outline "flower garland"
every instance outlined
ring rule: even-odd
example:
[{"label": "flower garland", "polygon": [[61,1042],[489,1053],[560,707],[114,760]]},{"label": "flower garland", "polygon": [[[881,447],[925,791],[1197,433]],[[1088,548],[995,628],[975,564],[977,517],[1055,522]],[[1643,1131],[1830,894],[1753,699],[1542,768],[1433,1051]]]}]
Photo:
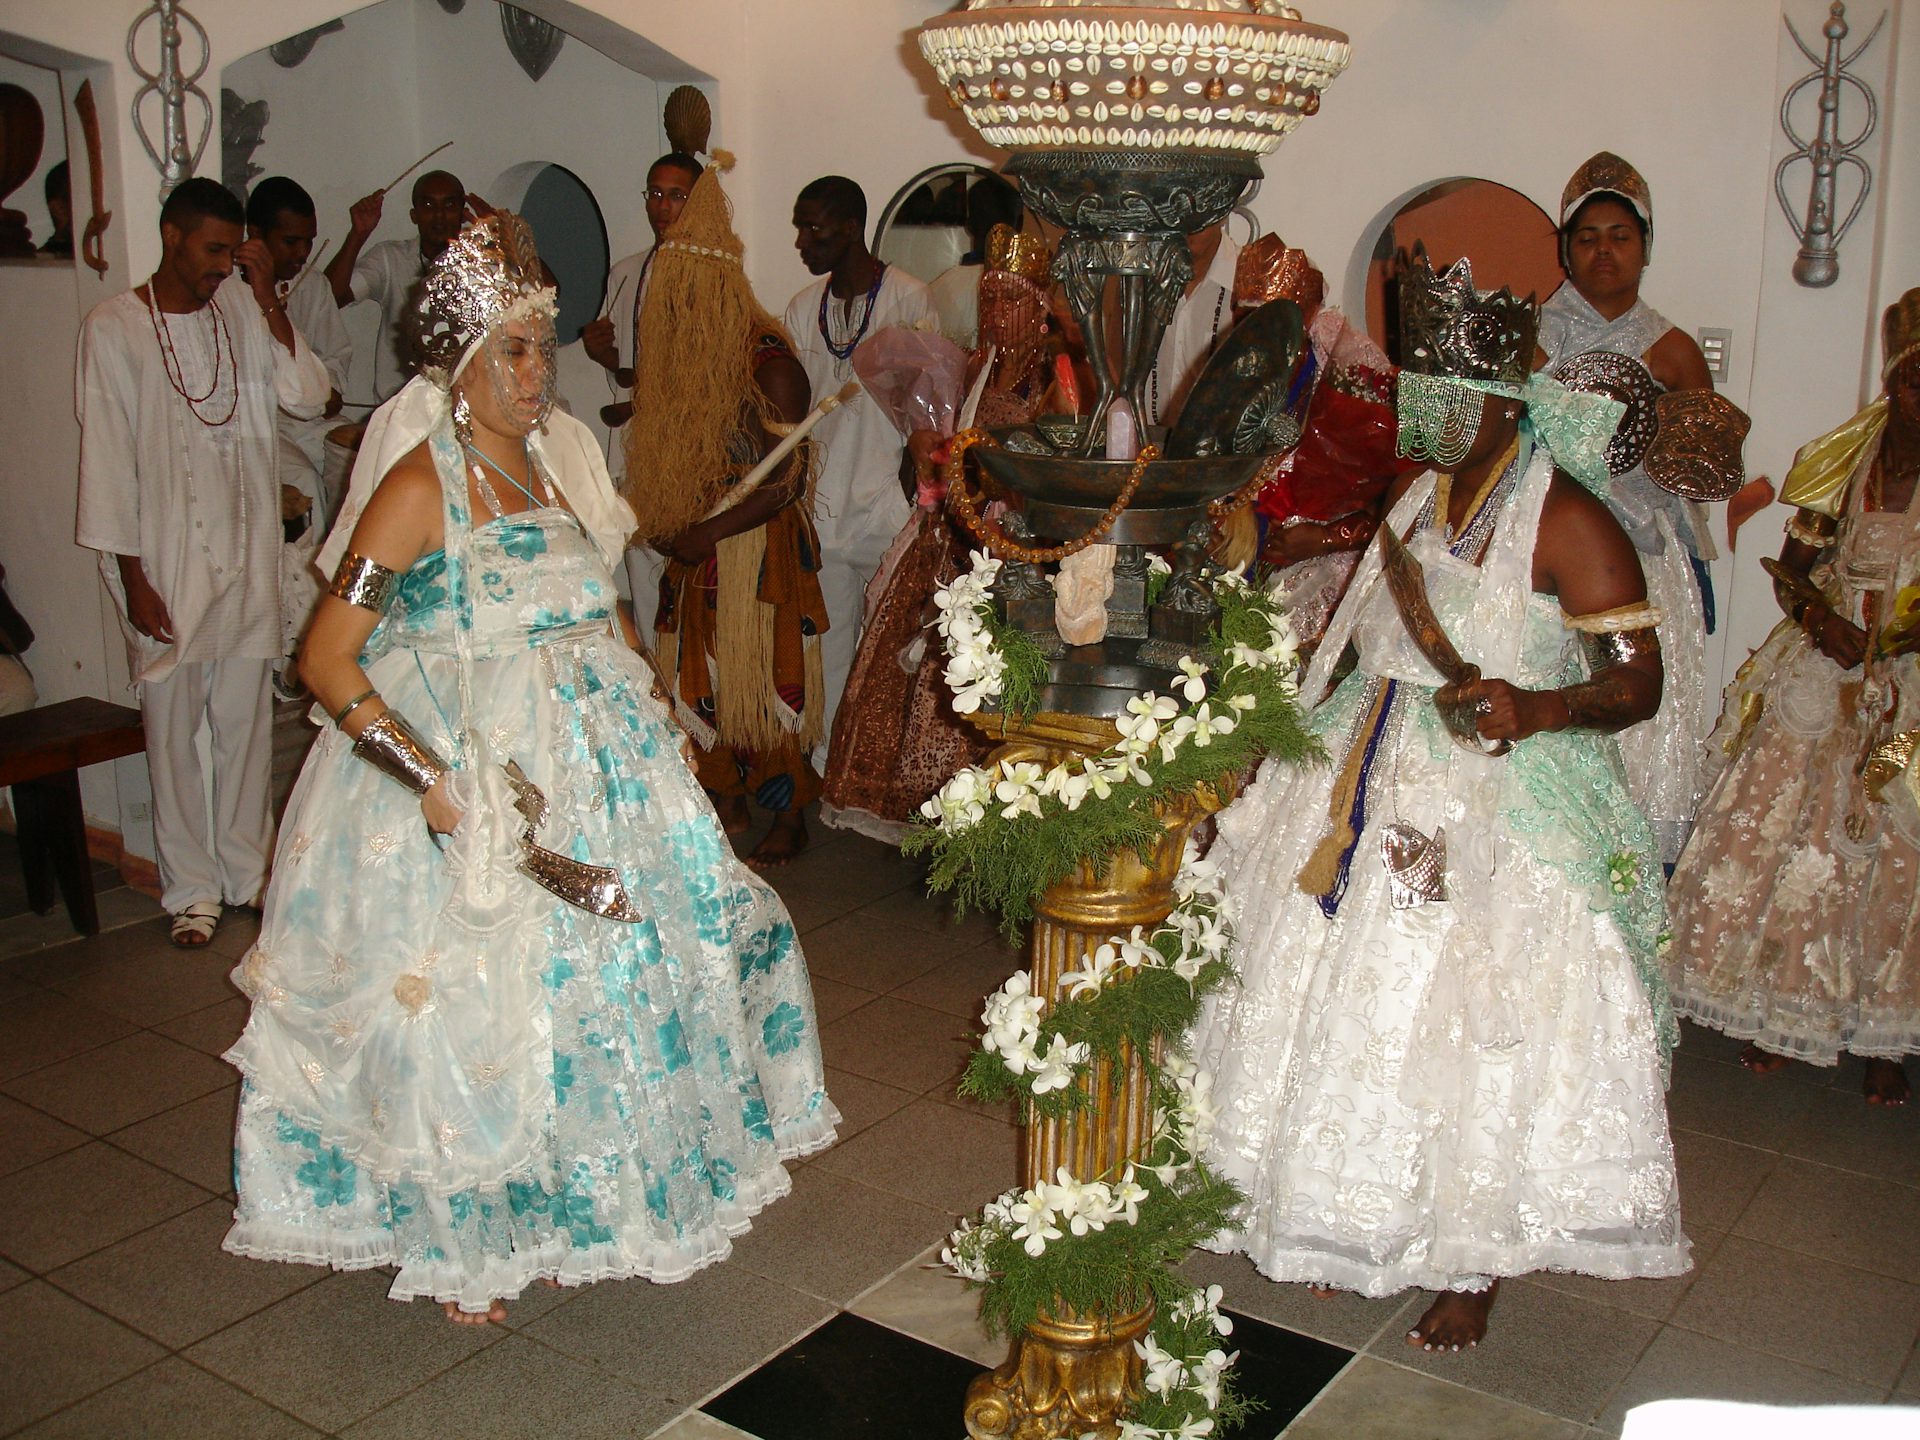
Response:
[{"label": "flower garland", "polygon": [[1148,1334],[1134,1345],[1144,1364],[1143,1395],[1119,1432],[1136,1440],[1167,1440],[1211,1434],[1216,1424],[1238,1420],[1248,1408],[1234,1393],[1228,1372],[1237,1357],[1218,1346],[1233,1324],[1219,1309],[1221,1288],[1188,1285],[1173,1269],[1191,1248],[1226,1226],[1241,1194],[1197,1159],[1214,1121],[1210,1078],[1176,1049],[1152,1062],[1152,1037],[1185,1032],[1205,994],[1232,980],[1218,872],[1190,846],[1176,881],[1177,906],[1158,929],[1114,937],[1087,956],[1083,968],[1062,977],[1069,994],[1045,1014],[1025,972],[1015,974],[985,1002],[982,1040],[961,1082],[961,1093],[992,1101],[1019,1094],[1030,1110],[1055,1114],[1090,1102],[1081,1080],[1096,1057],[1116,1062],[1125,1043],[1146,1062],[1153,1122],[1146,1154],[1114,1173],[1079,1181],[1063,1166],[1051,1182],[1003,1194],[952,1233],[940,1257],[956,1274],[983,1289],[982,1314],[990,1333],[1018,1333],[1046,1306],[1061,1302],[1080,1312],[1128,1313],[1152,1299],[1157,1306]]},{"label": "flower garland", "polygon": [[[1047,1307],[1120,1316],[1154,1302],[1151,1329],[1134,1345],[1144,1365],[1143,1394],[1120,1425],[1121,1440],[1190,1440],[1239,1421],[1250,1407],[1233,1393],[1220,1287],[1195,1288],[1173,1269],[1195,1245],[1225,1229],[1243,1196],[1198,1159],[1214,1117],[1210,1080],[1173,1045],[1155,1062],[1155,1040],[1187,1033],[1206,994],[1233,980],[1218,872],[1189,846],[1175,881],[1176,905],[1161,925],[1111,937],[1062,978],[1063,996],[1051,1007],[1018,972],[985,1001],[981,1042],[961,1079],[960,1093],[989,1101],[1019,1097],[1028,1115],[1060,1116],[1093,1103],[1088,1078],[1103,1060],[1117,1084],[1127,1053],[1142,1058],[1153,1123],[1145,1153],[1116,1172],[1077,1178],[1062,1166],[1051,1181],[1005,1193],[952,1233],[941,1259],[982,1292],[981,1314],[990,1333],[1019,1333]],[[955,891],[960,907],[997,909],[1010,933],[1030,918],[1034,898],[1077,866],[1158,842],[1166,804],[1236,777],[1264,755],[1303,760],[1320,754],[1297,705],[1298,642],[1274,600],[1229,573],[1209,576],[1220,616],[1206,655],[1183,657],[1168,695],[1149,691],[1128,700],[1111,747],[1053,765],[1018,759],[962,770],[925,804],[906,850],[933,854],[930,888]],[[935,595],[956,711],[1031,712],[1045,682],[1046,660],[1032,639],[999,619],[991,595],[1001,562],[976,552],[969,570]],[[1170,567],[1158,560],[1148,578],[1151,593],[1164,586]]]},{"label": "flower garland", "polygon": [[[1170,695],[1145,692],[1128,700],[1112,747],[1045,768],[1030,760],[964,768],[921,807],[919,824],[902,847],[910,854],[932,852],[931,889],[955,891],[958,907],[997,910],[1011,934],[1030,918],[1033,898],[1080,863],[1151,844],[1162,831],[1156,812],[1167,802],[1234,777],[1265,755],[1296,761],[1321,755],[1320,743],[1304,729],[1297,701],[1298,642],[1278,602],[1229,572],[1210,576],[1220,616],[1207,658],[1183,657]],[[1017,714],[1016,697],[1037,696],[1046,661],[1036,651],[1031,662],[1013,649],[1017,641],[1033,642],[994,615],[991,594],[1000,562],[976,551],[970,571],[936,593],[937,623],[950,655],[946,675],[962,714],[996,703]]]}]

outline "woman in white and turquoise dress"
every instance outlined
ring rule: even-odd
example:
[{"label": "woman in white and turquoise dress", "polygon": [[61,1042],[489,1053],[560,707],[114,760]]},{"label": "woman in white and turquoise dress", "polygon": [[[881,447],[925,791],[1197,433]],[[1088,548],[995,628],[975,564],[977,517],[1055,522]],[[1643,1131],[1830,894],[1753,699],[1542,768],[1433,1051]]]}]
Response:
[{"label": "woman in white and turquoise dress", "polygon": [[673,1282],[725,1257],[754,1214],[791,1188],[782,1162],[830,1145],[839,1118],[825,1092],[808,978],[792,924],[775,894],[736,861],[619,611],[612,573],[632,523],[585,428],[552,409],[553,307],[523,222],[502,213],[468,227],[426,277],[416,311],[428,366],[370,425],[347,504],[320,561],[336,577],[302,652],[303,673],[328,716],[284,817],[260,937],[234,974],[254,1008],[228,1059],[244,1072],[236,1155],[238,1206],[226,1249],[256,1258],[356,1268],[395,1266],[394,1299],[434,1298],[456,1319],[493,1320],[530,1281],[570,1285],[630,1276]]},{"label": "woman in white and turquoise dress", "polygon": [[[1320,646],[1302,689],[1331,767],[1268,766],[1219,820],[1218,846],[1242,981],[1205,1001],[1191,1044],[1219,1110],[1208,1159],[1249,1197],[1217,1247],[1245,1254],[1270,1278],[1383,1297],[1413,1286],[1441,1292],[1408,1337],[1424,1348],[1458,1350],[1481,1339],[1500,1278],[1548,1268],[1616,1278],[1677,1275],[1688,1268],[1662,1090],[1674,1028],[1656,958],[1664,917],[1658,856],[1648,826],[1629,799],[1613,732],[1654,713],[1661,686],[1655,623],[1631,543],[1600,501],[1565,472],[1600,478],[1619,406],[1529,375],[1534,307],[1505,293],[1476,297],[1464,262],[1436,278],[1421,259],[1402,283],[1403,365],[1398,399],[1402,451],[1435,467],[1403,485]],[[1389,528],[1424,569],[1424,590],[1395,599],[1384,548]],[[1439,669],[1437,628],[1487,679]],[[1350,644],[1358,665],[1334,683]]]}]

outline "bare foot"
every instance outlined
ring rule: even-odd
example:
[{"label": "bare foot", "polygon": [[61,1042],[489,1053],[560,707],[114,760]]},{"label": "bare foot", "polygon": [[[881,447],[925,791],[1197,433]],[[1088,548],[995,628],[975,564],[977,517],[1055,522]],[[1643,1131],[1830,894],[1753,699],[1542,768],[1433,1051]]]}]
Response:
[{"label": "bare foot", "polygon": [[1497,1293],[1497,1278],[1486,1290],[1478,1292],[1442,1292],[1406,1336],[1408,1345],[1431,1351],[1457,1351],[1475,1346],[1486,1333],[1489,1313]]},{"label": "bare foot", "polygon": [[747,865],[758,870],[774,868],[790,862],[804,850],[809,841],[804,816],[799,810],[776,812],[771,830],[746,858]]},{"label": "bare foot", "polygon": [[1308,1284],[1307,1288],[1310,1294],[1317,1299],[1325,1300],[1336,1297],[1340,1292],[1336,1287]]},{"label": "bare foot", "polygon": [[1910,1085],[1902,1063],[1896,1060],[1870,1058],[1865,1061],[1866,1068],[1863,1089],[1867,1104],[1892,1107],[1906,1105],[1910,1094]]},{"label": "bare foot", "polygon": [[747,800],[743,795],[734,795],[719,798],[715,804],[724,834],[731,838],[745,834],[750,827],[751,818]]},{"label": "bare foot", "polygon": [[1777,1072],[1790,1063],[1788,1057],[1763,1050],[1756,1044],[1750,1043],[1744,1047],[1739,1056],[1739,1063],[1753,1073],[1763,1075]]},{"label": "bare foot", "polygon": [[448,1319],[456,1324],[469,1325],[480,1325],[503,1322],[508,1314],[503,1300],[495,1298],[485,1312],[464,1312],[456,1302],[443,1302],[443,1309]]}]

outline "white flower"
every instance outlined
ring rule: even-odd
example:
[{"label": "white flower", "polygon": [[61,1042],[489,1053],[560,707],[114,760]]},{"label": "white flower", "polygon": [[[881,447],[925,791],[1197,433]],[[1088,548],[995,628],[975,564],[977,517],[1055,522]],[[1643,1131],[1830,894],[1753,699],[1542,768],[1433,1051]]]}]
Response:
[{"label": "white flower", "polygon": [[1010,1217],[1016,1223],[1010,1238],[1021,1241],[1026,1252],[1035,1259],[1044,1254],[1047,1242],[1061,1238],[1063,1232],[1058,1227],[1055,1214],[1046,1202],[1045,1187],[1027,1190],[1020,1201],[1011,1207]]},{"label": "white flower", "polygon": [[1112,1187],[1111,1202],[1114,1209],[1129,1225],[1138,1225],[1138,1207],[1141,1201],[1149,1198],[1148,1192],[1134,1180],[1134,1165],[1129,1164],[1118,1182]]},{"label": "white flower", "polygon": [[1001,812],[1003,818],[1013,819],[1022,814],[1042,815],[1039,798],[1045,774],[1037,763],[1027,762],[1003,763],[1000,768],[1000,778],[994,786],[994,798],[1004,806]]},{"label": "white flower", "polygon": [[1063,1043],[1062,1038],[1055,1035],[1046,1051],[1036,1057],[1037,1063],[1033,1068],[1032,1092],[1037,1095],[1064,1088],[1073,1082],[1077,1070],[1086,1063],[1090,1055],[1090,1047],[1084,1042]]},{"label": "white flower", "polygon": [[1189,656],[1180,659],[1177,665],[1182,677],[1174,683],[1174,688],[1190,703],[1199,702],[1205,697],[1207,689],[1204,679],[1209,667]]},{"label": "white flower", "polygon": [[1180,1358],[1162,1349],[1152,1336],[1148,1335],[1142,1340],[1134,1342],[1134,1348],[1143,1360],[1145,1369],[1143,1384],[1145,1389],[1164,1398],[1185,1386],[1186,1370],[1184,1363]]}]

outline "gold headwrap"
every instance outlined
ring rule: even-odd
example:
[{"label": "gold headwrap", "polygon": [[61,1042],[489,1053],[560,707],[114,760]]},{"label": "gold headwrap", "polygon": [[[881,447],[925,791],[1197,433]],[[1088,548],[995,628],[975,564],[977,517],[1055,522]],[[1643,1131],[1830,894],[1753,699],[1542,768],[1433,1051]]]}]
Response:
[{"label": "gold headwrap", "polygon": [[1324,299],[1325,280],[1303,250],[1287,247],[1279,235],[1267,234],[1243,247],[1236,263],[1232,300],[1236,308],[1256,306],[1276,299],[1290,299],[1304,311],[1318,308]]},{"label": "gold headwrap", "polygon": [[1888,380],[1900,365],[1920,352],[1920,286],[1901,295],[1884,313],[1882,331],[1884,359],[1882,373],[1883,381]]},{"label": "gold headwrap", "polygon": [[1044,287],[1049,281],[1053,256],[1044,239],[1038,234],[1024,233],[1005,223],[998,223],[990,229],[985,254],[985,270],[1015,274]]}]

